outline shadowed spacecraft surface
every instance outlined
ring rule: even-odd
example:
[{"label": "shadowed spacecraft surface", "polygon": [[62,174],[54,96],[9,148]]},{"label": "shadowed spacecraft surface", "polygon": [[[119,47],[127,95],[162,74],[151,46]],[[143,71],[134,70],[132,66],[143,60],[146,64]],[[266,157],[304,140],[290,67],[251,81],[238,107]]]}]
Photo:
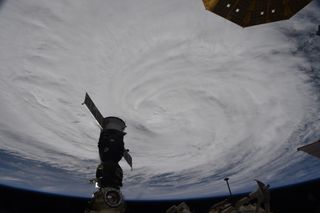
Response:
[{"label": "shadowed spacecraft surface", "polygon": [[306,145],[302,147],[300,147],[296,150],[301,151],[302,151],[307,153],[315,157],[320,158],[320,140],[318,141],[317,141],[313,143]]},{"label": "shadowed spacecraft surface", "polygon": [[206,9],[237,24],[243,27],[247,27],[272,22],[289,19],[293,16],[313,0],[252,0],[248,1],[238,0],[203,0]]},{"label": "shadowed spacecraft surface", "polygon": [[100,212],[124,212],[125,206],[123,196],[120,190],[123,185],[123,171],[119,163],[119,162],[123,157],[132,169],[132,158],[129,153],[129,150],[124,148],[124,137],[126,134],[125,130],[126,126],[125,122],[121,119],[113,116],[103,117],[102,115],[88,94],[86,92],[84,103],[88,108],[98,123],[101,130],[98,145],[100,163],[97,167],[96,174],[96,178],[92,179],[91,182],[96,184],[97,191],[94,194],[85,212],[93,212],[91,213]]},{"label": "shadowed spacecraft surface", "polygon": [[[110,115],[123,119],[126,126],[125,146],[134,160],[134,170],[124,160],[118,161],[123,173],[121,192],[126,200],[158,200],[196,198],[227,195],[228,190],[223,179],[228,176],[232,194],[251,192],[256,187],[254,178],[274,188],[320,178],[320,163],[318,159],[303,152],[298,153],[297,149],[320,139],[320,87],[319,36],[315,36],[320,20],[320,1],[284,1],[283,7],[272,1],[230,1],[230,6],[222,4],[228,1],[214,1],[217,8],[238,10],[242,18],[234,20],[236,14],[225,11],[220,14],[241,24],[250,25],[287,18],[299,12],[288,20],[244,29],[227,20],[204,10],[203,1],[164,0],[108,1],[104,0],[50,1],[2,1],[0,12],[0,50],[0,98],[0,184],[59,194],[89,197],[95,189],[88,181],[96,177],[97,166],[109,157],[98,151],[99,136],[105,118],[101,115]],[[85,101],[95,118],[81,105],[85,91],[90,94]],[[121,125],[121,119],[112,119],[114,124]],[[265,15],[274,19],[261,19],[261,11]],[[243,13],[246,8],[254,10]],[[103,151],[109,151],[102,146]]]}]

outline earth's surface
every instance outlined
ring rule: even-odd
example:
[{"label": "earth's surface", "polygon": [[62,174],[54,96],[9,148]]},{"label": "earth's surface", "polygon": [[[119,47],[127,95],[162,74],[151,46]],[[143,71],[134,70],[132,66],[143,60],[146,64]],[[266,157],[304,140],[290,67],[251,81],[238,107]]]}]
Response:
[{"label": "earth's surface", "polygon": [[320,139],[320,36],[315,36],[320,20],[320,1],[314,1],[289,20],[244,29],[224,19],[205,10],[201,0],[124,0],[120,1],[92,0],[65,1],[13,0],[1,1],[0,8],[0,170],[0,184],[53,193],[90,197],[95,187],[89,183],[99,162],[97,147],[99,128],[87,108],[81,105],[85,92],[89,93],[104,116],[119,116],[127,122],[125,142],[132,155],[134,167],[132,171],[124,162],[120,162],[125,174],[123,192],[127,199],[141,200],[206,197],[228,194],[223,177],[229,177],[233,193],[250,191],[255,187],[253,179],[257,179],[276,187],[320,178],[320,160],[301,152],[296,151],[298,147]]}]

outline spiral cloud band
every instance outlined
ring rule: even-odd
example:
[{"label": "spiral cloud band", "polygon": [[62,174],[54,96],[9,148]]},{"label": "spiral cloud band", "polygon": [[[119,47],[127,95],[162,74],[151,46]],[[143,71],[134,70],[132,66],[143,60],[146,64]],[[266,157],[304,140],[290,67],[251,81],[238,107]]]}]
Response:
[{"label": "spiral cloud band", "polygon": [[[223,19],[205,11],[201,1],[161,0],[89,1],[43,1],[34,0],[30,1],[3,1],[0,10],[1,83],[0,128],[0,152],[9,162],[2,162],[0,182],[50,192],[85,196],[89,196],[93,188],[87,182],[95,174],[95,167],[99,162],[97,148],[99,130],[88,110],[80,104],[87,90],[104,116],[120,116],[128,125],[125,142],[133,157],[134,171],[121,162],[125,174],[123,191],[127,199],[171,199],[222,195],[227,193],[223,178],[229,176],[233,192],[244,192],[252,189],[254,179],[260,179],[274,187],[295,183],[320,177],[318,160],[296,151],[297,147],[312,142],[320,137],[319,94],[319,63],[311,57],[319,54],[319,38],[307,34],[314,26],[314,20],[320,20],[318,3],[310,4],[305,10],[289,21],[243,29]],[[40,179],[31,179],[37,174],[43,175]],[[306,36],[297,39],[302,33]]]}]

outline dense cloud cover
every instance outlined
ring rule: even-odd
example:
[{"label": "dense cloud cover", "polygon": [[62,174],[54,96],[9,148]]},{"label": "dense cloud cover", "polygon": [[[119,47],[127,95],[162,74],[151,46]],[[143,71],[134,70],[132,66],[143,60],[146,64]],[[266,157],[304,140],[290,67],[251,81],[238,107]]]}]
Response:
[{"label": "dense cloud cover", "polygon": [[235,24],[204,10],[201,0],[177,0],[163,1],[159,0],[115,1],[92,0],[64,1],[15,0],[2,2],[0,10],[0,99],[0,156],[5,160],[0,163],[0,183],[44,191],[89,197],[94,187],[87,182],[93,177],[98,160],[97,144],[99,129],[90,113],[81,103],[87,90],[104,116],[119,116],[127,122],[126,147],[130,149],[134,162],[133,171],[122,161],[125,174],[124,193],[128,199],[162,199],[213,196],[227,193],[223,178],[228,175],[233,192],[244,192],[252,189],[253,179],[258,178],[274,187],[295,183],[320,177],[320,163],[314,158],[296,151],[297,147],[310,143],[320,138],[320,119],[319,72],[320,37],[314,36],[320,21],[319,2],[315,1],[290,20],[243,29]]}]

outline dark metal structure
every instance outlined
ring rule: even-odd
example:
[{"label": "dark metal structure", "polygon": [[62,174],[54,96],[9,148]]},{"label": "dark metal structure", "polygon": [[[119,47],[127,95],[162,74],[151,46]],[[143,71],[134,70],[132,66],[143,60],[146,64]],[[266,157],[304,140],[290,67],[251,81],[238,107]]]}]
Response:
[{"label": "dark metal structure", "polygon": [[230,197],[232,197],[232,194],[229,183],[228,180],[229,182],[229,178],[227,177],[223,180],[226,181],[227,186],[229,191]]},{"label": "dark metal structure", "polygon": [[85,104],[92,114],[99,124],[101,129],[102,129],[103,125],[104,118],[88,94],[87,92],[85,95],[85,99],[83,103],[82,104],[82,105]]},{"label": "dark metal structure", "polygon": [[126,126],[125,122],[121,119],[113,116],[103,117],[98,109],[88,94],[86,93],[83,104],[85,104],[99,124],[101,130],[98,145],[100,163],[96,170],[96,178],[91,180],[91,182],[95,182],[100,189],[93,194],[93,197],[89,203],[88,208],[84,211],[87,213],[95,213],[99,212],[114,213],[121,213],[125,210],[123,197],[120,190],[123,185],[122,183],[123,177],[123,171],[118,162],[124,157],[132,169],[132,159],[129,153],[129,150],[125,149],[123,139],[126,134],[125,130]]},{"label": "dark metal structure", "polygon": [[303,8],[313,0],[203,0],[204,5],[206,9],[241,26],[245,27],[283,20],[288,19],[294,15]]},{"label": "dark metal structure", "polygon": [[[117,133],[113,135],[118,135],[117,132],[122,132],[123,137],[126,133],[125,134],[124,130],[126,126],[125,122],[121,119],[117,117],[112,116],[106,117],[104,118],[92,100],[88,94],[89,93],[86,93],[84,102],[81,104],[85,104],[92,114],[98,123],[102,132],[101,133],[102,133],[106,131],[109,130],[109,132],[115,132]],[[132,169],[132,158],[129,153],[129,149],[124,149],[123,152],[123,156],[126,161],[130,166]],[[102,134],[100,136],[100,139],[102,135],[103,136]],[[108,134],[103,134],[106,135],[110,135]]]},{"label": "dark metal structure", "polygon": [[319,140],[315,142],[298,148],[297,150],[299,151],[303,151],[309,154],[318,158],[320,158],[320,140]]}]

